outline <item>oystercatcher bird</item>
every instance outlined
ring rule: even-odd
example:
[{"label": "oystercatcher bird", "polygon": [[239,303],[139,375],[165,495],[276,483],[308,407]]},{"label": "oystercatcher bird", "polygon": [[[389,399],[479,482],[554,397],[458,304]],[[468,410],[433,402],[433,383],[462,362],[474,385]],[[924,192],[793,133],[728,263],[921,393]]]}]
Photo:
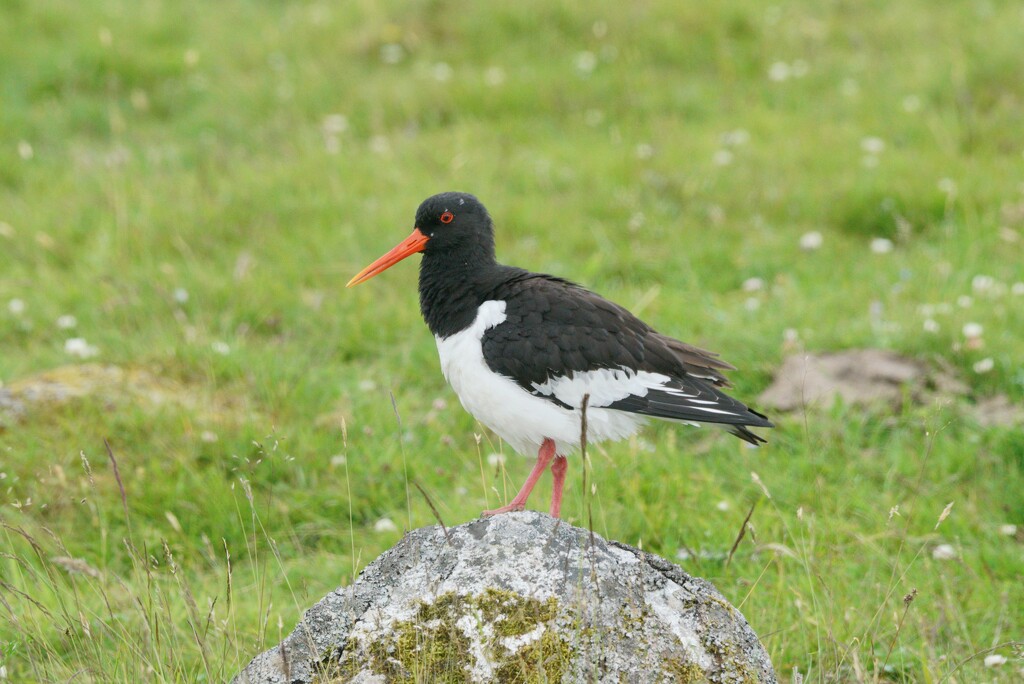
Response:
[{"label": "oystercatcher bird", "polygon": [[419,278],[420,310],[437,343],[442,372],[466,410],[523,455],[537,454],[536,463],[518,494],[505,506],[484,512],[484,516],[523,509],[536,482],[550,465],[554,481],[550,514],[559,517],[567,462],[564,455],[580,445],[584,397],[588,397],[586,410],[587,442],[622,439],[632,434],[650,417],[692,424],[716,423],[752,445],[766,441],[747,427],[774,427],[767,417],[720,391],[729,384],[722,371],[735,369],[715,354],[658,333],[627,310],[568,280],[497,263],[492,220],[482,203],[469,193],[447,192],[425,199],[417,210],[414,230],[406,239],[354,276],[346,286],[362,283],[414,253],[422,253]]}]

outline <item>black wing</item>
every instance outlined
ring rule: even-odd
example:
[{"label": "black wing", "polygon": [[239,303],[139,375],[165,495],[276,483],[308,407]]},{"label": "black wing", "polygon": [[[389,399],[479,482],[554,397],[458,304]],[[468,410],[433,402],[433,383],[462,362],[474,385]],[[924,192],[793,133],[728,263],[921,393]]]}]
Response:
[{"label": "black wing", "polygon": [[768,419],[717,389],[730,386],[722,371],[733,368],[717,355],[660,334],[621,307],[573,283],[548,276],[519,272],[492,291],[490,298],[506,302],[506,321],[486,331],[482,339],[483,357],[491,369],[514,380],[526,390],[572,409],[549,390],[537,388],[559,378],[572,378],[574,374],[603,369],[627,369],[661,374],[671,378],[663,387],[627,395],[603,407],[673,420],[733,425],[732,433],[754,443],[762,440],[742,426],[772,427]]}]

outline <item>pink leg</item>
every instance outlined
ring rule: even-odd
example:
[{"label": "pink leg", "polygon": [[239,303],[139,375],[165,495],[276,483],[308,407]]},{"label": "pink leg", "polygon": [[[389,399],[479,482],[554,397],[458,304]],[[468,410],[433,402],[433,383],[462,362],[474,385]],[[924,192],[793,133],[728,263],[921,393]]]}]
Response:
[{"label": "pink leg", "polygon": [[483,511],[482,515],[489,516],[512,511],[520,511],[524,509],[527,500],[539,478],[555,456],[555,445],[552,439],[545,439],[539,450],[537,460],[531,472],[519,492],[508,505],[496,509]]},{"label": "pink leg", "polygon": [[560,517],[560,511],[562,502],[563,488],[567,466],[567,460],[565,456],[557,455],[554,459],[551,465],[551,470],[554,482],[550,510],[550,515],[556,518]]}]

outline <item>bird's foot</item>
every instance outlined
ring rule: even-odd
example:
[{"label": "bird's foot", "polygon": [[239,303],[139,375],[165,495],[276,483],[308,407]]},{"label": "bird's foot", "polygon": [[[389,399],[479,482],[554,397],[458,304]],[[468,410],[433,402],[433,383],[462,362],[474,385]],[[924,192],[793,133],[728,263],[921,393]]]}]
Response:
[{"label": "bird's foot", "polygon": [[513,501],[514,502],[496,509],[484,510],[481,515],[488,517],[508,512],[521,511],[525,509],[525,502],[521,503]]}]

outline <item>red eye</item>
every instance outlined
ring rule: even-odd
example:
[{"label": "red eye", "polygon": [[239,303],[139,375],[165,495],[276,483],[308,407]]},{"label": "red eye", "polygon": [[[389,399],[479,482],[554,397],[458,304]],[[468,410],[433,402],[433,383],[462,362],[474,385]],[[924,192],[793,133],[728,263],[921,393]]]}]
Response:
[{"label": "red eye", "polygon": [[446,211],[440,215],[440,221],[445,224],[449,224],[454,219],[454,215],[449,211]]}]

